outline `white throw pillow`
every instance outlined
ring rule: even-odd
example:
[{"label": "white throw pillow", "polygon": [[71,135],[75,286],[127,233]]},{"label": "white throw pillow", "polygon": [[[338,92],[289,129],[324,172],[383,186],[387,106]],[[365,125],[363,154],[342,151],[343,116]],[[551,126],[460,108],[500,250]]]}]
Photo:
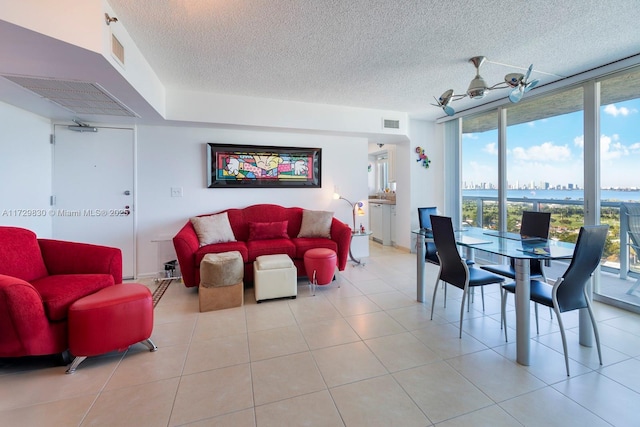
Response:
[{"label": "white throw pillow", "polygon": [[323,211],[319,211],[303,210],[301,228],[297,237],[301,238],[304,237],[314,237],[331,238],[330,232],[333,216],[333,212]]},{"label": "white throw pillow", "polygon": [[209,244],[229,242],[235,242],[236,240],[229,222],[227,212],[223,213],[200,217],[189,218],[192,224],[198,237],[201,247]]}]

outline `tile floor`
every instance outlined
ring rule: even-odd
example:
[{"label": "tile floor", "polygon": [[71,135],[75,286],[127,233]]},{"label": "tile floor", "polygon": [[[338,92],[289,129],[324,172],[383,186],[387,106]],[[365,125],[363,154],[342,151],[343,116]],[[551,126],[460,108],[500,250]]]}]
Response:
[{"label": "tile floor", "polygon": [[[559,332],[546,309],[541,310],[540,336],[532,321],[531,367],[515,364],[515,343],[505,343],[500,327],[498,287],[486,288],[486,310],[482,312],[479,298],[465,315],[463,339],[458,339],[459,290],[449,287],[447,308],[443,308],[443,292],[439,292],[433,321],[429,320],[430,303],[415,302],[415,256],[372,243],[366,267],[348,267],[331,286],[321,287],[313,297],[304,281],[299,281],[298,298],[256,304],[251,290],[246,291],[244,307],[199,314],[197,292],[174,282],[156,308],[153,339],[160,349],[152,354],[138,343],[125,352],[85,360],[75,375],[64,375],[64,367],[52,366],[51,360],[31,360],[20,363],[0,364],[0,425],[5,426],[371,426],[610,426],[640,426],[640,316],[596,303],[605,366],[599,367],[596,350],[578,346],[575,314],[566,313],[572,376],[566,377]],[[437,270],[428,265],[429,298]],[[509,314],[511,336],[515,338],[513,305]]]}]

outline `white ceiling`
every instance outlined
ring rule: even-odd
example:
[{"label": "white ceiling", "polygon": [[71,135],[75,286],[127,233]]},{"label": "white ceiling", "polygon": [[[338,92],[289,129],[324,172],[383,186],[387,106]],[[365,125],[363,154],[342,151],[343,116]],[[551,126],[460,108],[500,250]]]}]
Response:
[{"label": "white ceiling", "polygon": [[[534,65],[533,77],[541,82],[530,94],[547,84],[621,59],[640,54],[640,3],[636,0],[528,0],[474,0],[468,1],[423,0],[166,0],[106,0],[114,11],[120,25],[125,28],[166,88],[398,111],[431,120],[444,116],[442,110],[430,105],[435,97],[450,89],[463,94],[476,71],[468,61],[471,56],[484,55],[489,60],[480,70],[489,85],[502,81],[504,74],[526,70],[530,63]],[[40,35],[4,21],[0,11],[0,74],[110,83],[107,89],[114,97],[140,116],[138,122],[161,122],[162,118],[104,59],[71,45]],[[36,107],[43,100],[0,78],[0,99],[55,119],[58,111],[49,105]],[[508,90],[495,90],[481,101],[465,99],[452,104],[457,111],[508,96]]]},{"label": "white ceiling", "polygon": [[[160,2],[153,0],[107,0],[165,86],[221,93],[400,111],[431,119],[442,116],[442,111],[428,104],[448,88],[463,94],[476,71],[467,59],[482,54],[489,60],[480,70],[489,85],[501,81],[505,74],[534,65],[532,77],[540,80],[541,85],[640,53],[640,5],[637,0],[561,0],[483,0],[461,1],[424,0],[318,0],[308,1],[276,0],[172,0]],[[479,102],[466,99],[453,104],[458,112]],[[506,97],[508,90],[491,93],[485,100]]]}]

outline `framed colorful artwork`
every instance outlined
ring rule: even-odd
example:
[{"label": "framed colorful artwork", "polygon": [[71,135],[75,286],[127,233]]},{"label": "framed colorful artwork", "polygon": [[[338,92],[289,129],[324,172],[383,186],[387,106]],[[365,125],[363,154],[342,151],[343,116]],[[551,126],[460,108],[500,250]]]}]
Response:
[{"label": "framed colorful artwork", "polygon": [[272,188],[276,187],[293,188],[303,187],[308,188],[321,188],[321,148],[313,148],[263,146],[207,143],[208,188],[228,187],[241,188]]}]

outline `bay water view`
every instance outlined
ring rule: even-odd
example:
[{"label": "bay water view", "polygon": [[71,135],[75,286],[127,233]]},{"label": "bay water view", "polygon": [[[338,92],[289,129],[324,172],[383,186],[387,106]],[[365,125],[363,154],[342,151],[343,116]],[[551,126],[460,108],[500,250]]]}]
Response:
[{"label": "bay water view", "polygon": [[[584,199],[584,194],[582,189],[576,190],[551,190],[508,189],[507,192],[507,198],[522,199],[565,200],[580,200]],[[619,190],[601,189],[601,200],[627,202],[640,202],[640,190],[635,189],[623,190]],[[463,197],[497,197],[498,192],[494,189],[463,189],[462,192]]]}]

